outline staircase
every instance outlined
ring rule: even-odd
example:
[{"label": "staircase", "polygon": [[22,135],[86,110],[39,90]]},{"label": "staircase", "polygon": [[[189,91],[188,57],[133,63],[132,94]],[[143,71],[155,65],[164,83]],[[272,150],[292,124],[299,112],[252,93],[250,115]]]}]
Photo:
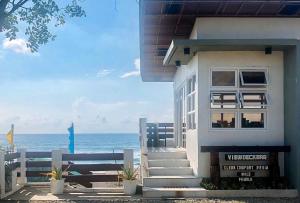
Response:
[{"label": "staircase", "polygon": [[200,189],[200,179],[194,176],[192,168],[190,167],[190,163],[187,159],[186,151],[176,149],[170,150],[163,151],[154,151],[148,152],[147,156],[148,162],[148,177],[143,177],[143,197],[190,197],[189,192],[194,194],[196,189]]}]

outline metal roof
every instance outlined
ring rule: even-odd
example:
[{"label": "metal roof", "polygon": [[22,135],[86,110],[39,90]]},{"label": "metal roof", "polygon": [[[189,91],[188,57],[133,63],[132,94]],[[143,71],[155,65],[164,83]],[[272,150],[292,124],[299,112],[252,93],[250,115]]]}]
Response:
[{"label": "metal roof", "polygon": [[300,0],[140,0],[140,44],[141,66],[141,74],[143,81],[160,81],[164,82],[173,81],[173,78],[176,71],[176,67],[172,65],[163,66],[163,60],[173,39],[188,39],[193,27],[196,18],[199,17],[300,17]]}]

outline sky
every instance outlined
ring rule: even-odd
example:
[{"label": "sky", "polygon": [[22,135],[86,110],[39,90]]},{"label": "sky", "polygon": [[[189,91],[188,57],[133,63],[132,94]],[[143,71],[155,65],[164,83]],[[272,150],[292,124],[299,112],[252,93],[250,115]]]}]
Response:
[{"label": "sky", "polygon": [[67,129],[73,121],[77,133],[104,133],[111,132],[138,133],[138,118],[147,117],[149,121],[158,122],[173,122],[173,98],[172,83],[148,83],[142,82],[140,75],[138,4],[136,0],[115,0],[96,0],[80,1],[88,16],[81,18],[67,19],[66,24],[52,31],[58,36],[54,41],[42,46],[37,53],[32,54],[26,46],[26,36],[20,34],[16,40],[10,42],[1,35],[0,36],[0,133],[6,133],[10,128],[11,124],[15,124],[15,133],[67,133]]}]

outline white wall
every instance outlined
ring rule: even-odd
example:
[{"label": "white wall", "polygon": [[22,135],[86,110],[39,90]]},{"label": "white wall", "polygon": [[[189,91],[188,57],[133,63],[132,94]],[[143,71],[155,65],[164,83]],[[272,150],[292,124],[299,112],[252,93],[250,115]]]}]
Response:
[{"label": "white wall", "polygon": [[[263,52],[251,52],[245,51],[235,52],[198,52],[199,61],[198,66],[199,75],[198,79],[199,107],[198,105],[199,119],[198,129],[199,133],[199,144],[211,146],[212,145],[280,145],[284,144],[284,139],[283,96],[283,53],[277,51],[270,55],[267,55]],[[247,129],[225,129],[221,130],[217,129],[210,129],[210,69],[215,67],[242,68],[263,68],[268,67],[269,83],[267,90],[270,100],[270,104],[267,108],[266,128],[253,130]]]},{"label": "white wall", "polygon": [[[274,52],[270,55],[265,55],[264,52],[243,51],[239,52],[235,51],[233,52],[198,52],[198,72],[198,94],[199,103],[198,110],[199,118],[198,126],[199,146],[217,146],[236,145],[240,146],[251,145],[284,145],[284,119],[283,90],[283,52]],[[210,126],[210,69],[215,67],[226,67],[233,68],[237,67],[242,68],[249,68],[253,67],[258,68],[263,68],[268,67],[269,83],[267,90],[270,100],[270,106],[267,107],[266,124],[266,129],[212,129]],[[199,158],[199,164],[204,163],[203,160],[207,159],[208,153],[200,153]],[[209,172],[209,164],[200,172],[200,176],[206,176]],[[284,167],[282,163],[280,167]]]},{"label": "white wall", "polygon": [[[186,135],[186,146],[187,156],[193,169],[195,175],[198,175],[198,154],[199,150],[198,139],[198,134],[197,130],[187,130]],[[197,77],[198,69],[198,57],[196,56],[191,59],[188,65],[178,68],[174,79],[174,90],[175,92],[184,85],[186,86],[187,79],[196,74],[196,78]],[[195,115],[196,119],[196,123],[198,123],[197,114],[197,110],[198,94],[196,93],[196,113]],[[186,115],[186,108],[184,111]],[[174,126],[178,125],[176,122]],[[196,87],[196,91],[197,93],[197,85]],[[175,116],[176,114],[176,108],[175,110]]]},{"label": "white wall", "polygon": [[209,18],[205,17],[203,18],[197,18],[194,27],[193,31],[190,36],[191,39],[255,39],[300,39],[300,22],[298,18],[246,18],[212,17]]}]

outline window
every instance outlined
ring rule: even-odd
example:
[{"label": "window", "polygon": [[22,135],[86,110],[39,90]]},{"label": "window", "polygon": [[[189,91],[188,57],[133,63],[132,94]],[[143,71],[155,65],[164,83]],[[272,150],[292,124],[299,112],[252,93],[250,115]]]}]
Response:
[{"label": "window", "polygon": [[262,86],[267,85],[266,71],[264,70],[241,70],[240,73],[240,82],[242,87],[245,86]]},{"label": "window", "polygon": [[212,86],[226,86],[231,87],[236,85],[236,71],[217,70],[213,70],[211,74],[212,74],[211,76]]},{"label": "window", "polygon": [[266,127],[266,119],[268,107],[270,104],[268,94],[268,69],[261,67],[255,69],[253,68],[234,68],[212,68],[210,72],[211,73],[210,100],[209,104],[210,106],[210,128],[212,129],[225,128],[256,129],[262,129]]},{"label": "window", "polygon": [[217,109],[224,108],[236,108],[237,106],[238,101],[237,100],[237,94],[234,92],[230,93],[222,92],[212,92],[211,95],[211,108]]},{"label": "window", "polygon": [[262,108],[266,108],[266,107],[268,104],[267,97],[265,93],[257,93],[241,92],[240,94],[241,108],[258,108],[256,109]]},{"label": "window", "polygon": [[196,129],[195,113],[196,93],[196,76],[194,75],[188,80],[187,89],[187,125],[188,129]]},{"label": "window", "polygon": [[265,114],[263,113],[254,113],[250,112],[252,113],[241,113],[241,127],[244,128],[262,128],[266,127],[264,125]]},{"label": "window", "polygon": [[235,128],[235,113],[225,113],[213,112],[211,115],[211,120],[212,128]]}]

